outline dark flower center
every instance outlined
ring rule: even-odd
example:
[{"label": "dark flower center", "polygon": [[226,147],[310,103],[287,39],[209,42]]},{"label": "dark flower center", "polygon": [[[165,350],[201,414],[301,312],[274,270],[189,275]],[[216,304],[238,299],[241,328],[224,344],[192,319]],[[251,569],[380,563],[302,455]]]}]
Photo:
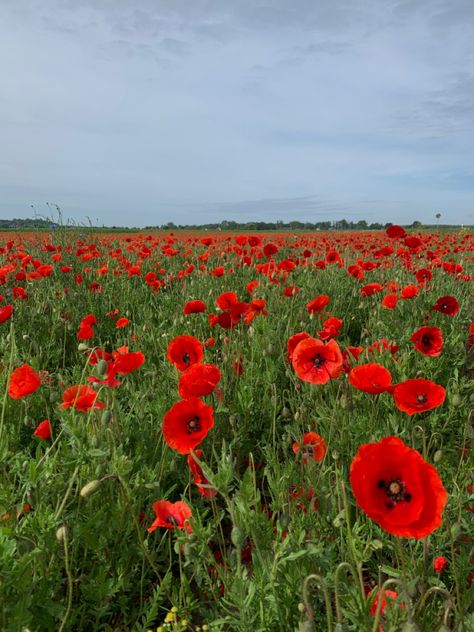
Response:
[{"label": "dark flower center", "polygon": [[427,395],[425,394],[418,394],[416,398],[418,404],[423,404],[427,403],[428,399]]},{"label": "dark flower center", "polygon": [[406,492],[406,487],[403,481],[399,479],[394,479],[387,481],[382,479],[378,481],[378,488],[385,491],[385,493],[388,499],[385,504],[388,509],[393,509],[397,503],[403,501],[410,502],[412,498],[411,494]]},{"label": "dark flower center", "polygon": [[431,338],[427,335],[423,335],[421,341],[424,346],[430,346],[431,342]]},{"label": "dark flower center", "polygon": [[189,421],[188,420],[187,427],[188,433],[191,434],[200,430],[201,429],[200,420],[198,416],[196,416]]},{"label": "dark flower center", "polygon": [[305,457],[313,457],[315,453],[315,448],[313,445],[307,444],[308,445],[304,445],[302,450],[304,458]]},{"label": "dark flower center", "polygon": [[189,363],[190,361],[190,357],[188,353],[186,352],[185,352],[182,358],[182,361],[185,363]]},{"label": "dark flower center", "polygon": [[320,368],[325,362],[325,358],[323,358],[319,353],[314,357],[313,362],[313,363],[316,368]]}]

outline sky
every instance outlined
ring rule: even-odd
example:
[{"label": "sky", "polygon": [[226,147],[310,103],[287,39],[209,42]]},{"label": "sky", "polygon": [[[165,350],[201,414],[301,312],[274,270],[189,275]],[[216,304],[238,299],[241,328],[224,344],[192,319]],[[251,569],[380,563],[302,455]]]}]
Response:
[{"label": "sky", "polygon": [[58,204],[66,220],[97,225],[140,226],[235,221],[354,221],[410,223],[416,220],[433,224],[439,212],[443,223],[474,224],[474,1],[463,0],[0,0],[0,219],[49,215],[49,204]]}]

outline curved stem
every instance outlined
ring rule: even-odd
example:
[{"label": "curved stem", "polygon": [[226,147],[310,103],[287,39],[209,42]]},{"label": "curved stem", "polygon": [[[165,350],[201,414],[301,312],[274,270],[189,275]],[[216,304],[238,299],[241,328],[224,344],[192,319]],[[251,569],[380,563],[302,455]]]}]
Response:
[{"label": "curved stem", "polygon": [[331,604],[329,595],[326,584],[319,574],[310,574],[305,578],[303,586],[303,601],[307,615],[308,622],[312,624],[314,620],[314,612],[309,603],[309,583],[313,580],[318,581],[324,596],[326,610],[327,632],[332,632],[333,628]]}]

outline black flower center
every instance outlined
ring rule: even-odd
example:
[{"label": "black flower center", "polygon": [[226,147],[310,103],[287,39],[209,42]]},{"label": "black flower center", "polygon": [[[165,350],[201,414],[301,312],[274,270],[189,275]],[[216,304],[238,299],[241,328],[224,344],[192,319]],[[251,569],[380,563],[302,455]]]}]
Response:
[{"label": "black flower center", "polygon": [[200,430],[201,429],[200,420],[198,416],[195,416],[195,417],[188,421],[187,426],[188,433],[191,434]]},{"label": "black flower center", "polygon": [[188,353],[186,352],[185,352],[182,358],[182,361],[185,363],[189,363],[190,361],[190,357]]},{"label": "black flower center", "polygon": [[404,501],[409,503],[412,498],[411,494],[406,491],[406,487],[404,483],[401,479],[392,479],[388,481],[382,479],[378,481],[378,488],[385,491],[387,498],[385,504],[388,509],[393,509],[398,502]]},{"label": "black flower center", "polygon": [[431,342],[431,338],[427,335],[426,334],[422,337],[421,341],[424,346],[430,346]]},{"label": "black flower center", "polygon": [[427,395],[425,394],[418,394],[416,398],[418,404],[423,404],[427,403],[428,399]]},{"label": "black flower center", "polygon": [[313,362],[313,363],[316,368],[320,368],[325,362],[325,358],[323,358],[319,353],[314,357]]}]

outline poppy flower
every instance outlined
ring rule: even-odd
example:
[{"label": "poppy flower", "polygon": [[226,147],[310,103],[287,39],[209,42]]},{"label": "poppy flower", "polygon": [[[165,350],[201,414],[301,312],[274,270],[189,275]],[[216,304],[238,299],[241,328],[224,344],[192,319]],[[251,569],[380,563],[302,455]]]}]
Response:
[{"label": "poppy flower", "polygon": [[199,444],[206,436],[214,424],[213,412],[213,408],[205,404],[199,399],[195,397],[177,402],[168,410],[164,416],[162,429],[165,440],[169,447],[173,448],[182,454],[187,454]]},{"label": "poppy flower", "polygon": [[360,289],[360,294],[364,297],[371,296],[378,292],[382,291],[383,288],[381,284],[377,283],[371,283],[364,286]]},{"label": "poppy flower", "polygon": [[402,227],[393,224],[386,228],[386,233],[389,238],[402,238],[406,237],[406,232]]},{"label": "poppy flower", "polygon": [[297,345],[303,340],[311,336],[306,332],[300,332],[295,334],[288,339],[287,343],[288,361],[290,362],[292,361],[293,353]]},{"label": "poppy flower", "polygon": [[159,527],[163,527],[167,529],[185,529],[188,533],[192,533],[192,529],[189,524],[189,520],[192,516],[192,511],[185,501],[178,501],[174,503],[163,501],[156,501],[152,506],[156,516],[156,518],[152,524],[147,530],[148,532],[152,532]]},{"label": "poppy flower", "polygon": [[301,287],[290,285],[292,286],[286,286],[283,291],[283,295],[286,297],[290,297],[291,298],[295,296],[301,291]]},{"label": "poppy flower", "polygon": [[318,507],[319,503],[318,499],[315,495],[315,491],[313,487],[305,488],[302,485],[298,488],[292,485],[290,488],[289,496],[292,501],[296,501],[295,504],[295,508],[302,512],[306,514],[309,510],[316,511]]},{"label": "poppy flower", "polygon": [[82,412],[87,412],[91,409],[102,409],[106,407],[106,404],[97,400],[98,394],[92,387],[85,385],[75,385],[65,390],[63,394],[63,402],[59,405],[65,409],[74,408]]},{"label": "poppy flower", "polygon": [[[193,479],[201,496],[205,498],[214,498],[219,491],[210,487],[202,487],[210,484],[204,473],[201,467],[194,458],[192,454],[188,454],[187,460],[189,468],[193,476]],[[203,451],[197,448],[194,453],[198,460],[202,460]]]},{"label": "poppy flower", "polygon": [[145,355],[141,352],[127,352],[121,353],[114,353],[114,357],[115,359],[113,365],[114,372],[119,374],[124,375],[128,374],[136,370],[142,366],[145,361]]},{"label": "poppy flower", "polygon": [[95,325],[96,325],[97,321],[94,315],[92,314],[88,314],[87,316],[83,318],[79,324],[79,329],[87,327],[91,327]]},{"label": "poppy flower", "polygon": [[168,346],[166,355],[169,362],[175,365],[179,371],[183,371],[193,364],[202,362],[204,355],[202,343],[196,338],[190,335],[179,335],[172,340]]},{"label": "poppy flower", "polygon": [[452,296],[447,295],[439,298],[436,303],[432,307],[432,309],[449,316],[454,316],[458,313],[459,309],[459,304],[457,300]]},{"label": "poppy flower", "polygon": [[8,393],[11,398],[16,399],[20,399],[35,392],[41,386],[41,378],[30,365],[24,364],[11,372],[8,388]]},{"label": "poppy flower", "polygon": [[311,459],[319,463],[324,457],[327,451],[326,443],[321,436],[314,432],[308,432],[304,434],[301,442],[295,442],[292,447],[293,453],[298,454],[301,449],[303,460],[305,464]]},{"label": "poppy flower", "polygon": [[442,514],[447,498],[447,493],[435,467],[425,461],[417,451],[408,447],[400,438],[391,436],[384,438],[378,442],[361,445],[351,465],[350,472],[350,479],[354,495],[359,506],[366,514],[387,532],[400,537],[424,538],[442,525]]},{"label": "poppy flower", "polygon": [[395,309],[396,306],[398,301],[398,295],[396,294],[387,294],[383,299],[381,303],[382,306],[387,309]]},{"label": "poppy flower", "polygon": [[91,339],[94,335],[94,331],[92,327],[90,326],[82,326],[78,331],[76,335],[77,339],[80,340],[87,340]]},{"label": "poppy flower", "polygon": [[326,344],[320,340],[310,337],[299,342],[293,353],[292,364],[294,370],[298,377],[304,381],[312,383],[323,384],[327,383],[331,378],[334,379],[338,377],[342,371],[343,358],[339,347],[336,341],[331,340]]},{"label": "poppy flower", "polygon": [[328,340],[332,338],[336,338],[340,333],[343,325],[343,321],[336,317],[330,317],[324,321],[323,325],[324,329],[317,332],[320,339],[324,341]]},{"label": "poppy flower", "polygon": [[353,387],[364,392],[372,394],[379,394],[388,390],[392,381],[392,377],[389,370],[377,363],[369,363],[360,365],[352,369],[349,374],[349,381]]},{"label": "poppy flower", "polygon": [[116,329],[124,328],[125,327],[130,323],[129,319],[125,317],[120,317],[116,322],[116,326],[115,324]]},{"label": "poppy flower", "polygon": [[392,394],[396,405],[398,409],[410,415],[427,411],[439,406],[444,402],[446,395],[444,387],[424,378],[415,378],[396,384],[392,389]]},{"label": "poppy flower", "polygon": [[5,322],[11,318],[13,311],[13,306],[11,305],[6,305],[0,308],[0,324]]},{"label": "poppy flower", "polygon": [[308,314],[317,314],[323,311],[326,306],[330,304],[330,297],[327,295],[319,295],[311,301],[307,303],[306,308]]},{"label": "poppy flower", "polygon": [[183,308],[183,313],[187,315],[197,313],[201,313],[206,311],[206,304],[201,300],[193,300],[186,302]]},{"label": "poppy flower", "polygon": [[437,574],[441,574],[448,566],[448,562],[445,557],[441,556],[438,557],[434,559],[433,566],[434,570]]},{"label": "poppy flower", "polygon": [[186,399],[192,397],[201,397],[211,394],[222,377],[219,369],[214,364],[194,364],[181,374],[178,386],[178,391],[181,398]]},{"label": "poppy flower", "polygon": [[45,420],[39,423],[33,434],[39,438],[43,440],[47,440],[47,439],[51,438],[52,434],[51,424],[50,424],[49,420],[45,419]]},{"label": "poppy flower", "polygon": [[416,280],[420,283],[426,283],[431,280],[433,276],[431,271],[430,270],[426,268],[422,268],[417,271],[415,277],[416,275]]},{"label": "poppy flower", "polygon": [[437,327],[431,327],[425,326],[417,330],[410,339],[414,343],[414,348],[421,352],[424,355],[432,357],[436,357],[441,354],[443,343],[442,331]]},{"label": "poppy flower", "polygon": [[401,298],[407,300],[405,299],[410,299],[415,297],[418,295],[419,291],[418,287],[415,285],[409,285],[405,287],[404,287],[401,292]]},{"label": "poppy flower", "polygon": [[[379,612],[381,617],[384,617],[387,606],[390,608],[391,601],[396,601],[398,598],[398,592],[391,590],[383,590],[380,588],[374,588],[370,593],[368,597],[369,601],[373,598],[370,609],[370,614],[373,618],[375,616],[379,607],[379,603],[381,600],[380,608]],[[385,632],[381,624],[378,625],[379,632]]]}]

